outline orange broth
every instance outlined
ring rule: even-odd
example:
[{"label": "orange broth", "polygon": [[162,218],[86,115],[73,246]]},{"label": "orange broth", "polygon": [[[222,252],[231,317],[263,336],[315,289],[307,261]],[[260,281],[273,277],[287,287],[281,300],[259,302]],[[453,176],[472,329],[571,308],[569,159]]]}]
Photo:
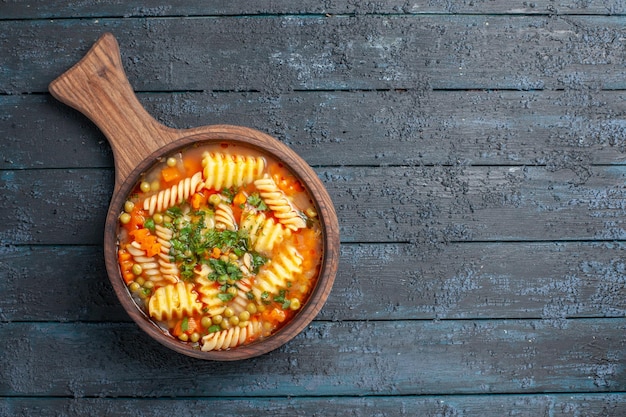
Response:
[{"label": "orange broth", "polygon": [[[296,176],[280,162],[251,148],[232,144],[211,144],[191,147],[163,158],[144,174],[130,195],[119,218],[118,237],[118,256],[120,271],[132,297],[145,314],[171,336],[202,350],[226,350],[270,336],[287,323],[306,302],[317,279],[322,255],[321,230],[315,207],[306,189]],[[262,188],[261,180],[271,188]],[[230,185],[218,189],[216,184]]]}]

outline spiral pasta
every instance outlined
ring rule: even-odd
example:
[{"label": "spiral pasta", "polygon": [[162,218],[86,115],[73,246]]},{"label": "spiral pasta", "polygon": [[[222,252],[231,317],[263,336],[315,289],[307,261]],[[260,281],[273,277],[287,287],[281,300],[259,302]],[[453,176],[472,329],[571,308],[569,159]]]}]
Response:
[{"label": "spiral pasta", "polygon": [[195,280],[198,285],[197,291],[198,291],[200,297],[200,301],[205,304],[204,310],[211,316],[222,314],[226,307],[225,303],[218,297],[220,292],[219,285],[205,277],[197,275]]},{"label": "spiral pasta", "polygon": [[249,342],[260,336],[262,328],[261,323],[256,320],[250,320],[245,327],[235,326],[228,329],[212,333],[210,333],[202,338],[202,351],[218,351],[236,347]]},{"label": "spiral pasta", "polygon": [[265,158],[258,156],[252,156],[234,155],[216,152],[204,152],[202,161],[205,187],[210,189],[221,190],[225,188],[238,187],[251,183],[262,175],[265,168]]},{"label": "spiral pasta", "polygon": [[158,255],[159,259],[158,261],[160,274],[162,274],[163,278],[170,282],[174,283],[179,280],[179,270],[176,264],[171,261],[171,257],[169,253],[171,246],[171,240],[174,232],[170,229],[156,224],[155,229],[157,240],[161,246],[161,251]]},{"label": "spiral pasta", "polygon": [[236,284],[238,291],[236,296],[230,301],[229,305],[232,309],[235,315],[238,315],[245,310],[249,302],[247,295],[251,290],[252,286],[249,278],[241,278]]},{"label": "spiral pasta", "polygon": [[250,245],[253,250],[267,256],[271,253],[275,245],[279,244],[283,239],[291,234],[291,230],[284,228],[281,224],[276,222],[273,218],[268,218],[263,212],[245,211],[242,213],[241,228],[248,231]]},{"label": "spiral pasta", "polygon": [[266,175],[264,177],[255,181],[254,184],[259,191],[261,197],[265,203],[272,211],[281,224],[290,229],[295,231],[306,227],[306,221],[300,215],[292,205],[287,197],[277,185],[275,181],[270,176]]},{"label": "spiral pasta", "polygon": [[294,246],[290,244],[284,244],[279,251],[269,263],[261,267],[252,288],[252,292],[257,299],[263,299],[265,294],[277,294],[280,290],[287,287],[287,282],[293,280],[297,274],[301,274],[303,260],[302,256]]},{"label": "spiral pasta", "polygon": [[237,229],[237,223],[231,206],[225,203],[221,203],[216,207],[214,221],[215,219],[215,227],[218,229],[224,229],[234,231]]},{"label": "spiral pasta", "polygon": [[127,250],[133,258],[136,264],[141,265],[142,274],[150,280],[153,281],[158,281],[162,279],[162,276],[160,271],[158,261],[153,257],[148,257],[145,251],[141,249],[139,243],[133,241],[127,246]]},{"label": "spiral pasta", "polygon": [[194,285],[190,283],[178,282],[179,283],[166,285],[157,289],[151,297],[148,306],[149,315],[157,320],[170,320],[174,318],[180,318],[186,315],[200,314],[203,305],[197,301],[197,295],[194,291]]},{"label": "spiral pasta", "polygon": [[143,209],[149,211],[147,212],[151,215],[157,212],[162,212],[175,205],[187,200],[192,195],[201,189],[204,184],[202,180],[202,172],[196,172],[193,176],[185,178],[178,183],[155,194],[145,199],[143,203]]}]

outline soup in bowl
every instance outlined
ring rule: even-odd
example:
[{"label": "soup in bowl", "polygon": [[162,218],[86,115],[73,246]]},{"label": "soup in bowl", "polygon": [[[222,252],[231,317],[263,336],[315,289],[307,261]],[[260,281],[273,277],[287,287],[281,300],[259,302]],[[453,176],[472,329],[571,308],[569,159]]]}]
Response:
[{"label": "soup in bowl", "polygon": [[230,350],[264,340],[277,332],[294,317],[308,300],[319,274],[323,251],[322,228],[314,200],[299,178],[279,160],[267,153],[239,144],[216,142],[193,145],[160,157],[150,169],[141,175],[125,200],[117,222],[117,256],[120,275],[138,309],[164,334],[176,341],[203,352]]}]

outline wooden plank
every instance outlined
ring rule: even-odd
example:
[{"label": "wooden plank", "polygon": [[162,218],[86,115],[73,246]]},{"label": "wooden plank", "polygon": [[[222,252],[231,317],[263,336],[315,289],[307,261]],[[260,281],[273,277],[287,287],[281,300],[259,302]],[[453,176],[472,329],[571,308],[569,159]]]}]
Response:
[{"label": "wooden plank", "polygon": [[553,417],[590,416],[618,416],[626,413],[626,396],[622,394],[539,394],[535,395],[507,395],[471,396],[456,395],[436,396],[399,396],[308,398],[297,397],[281,398],[195,398],[155,399],[149,398],[135,399],[121,398],[117,399],[103,398],[5,398],[0,405],[0,415],[57,415],[82,417],[88,415],[106,415],[110,417],[155,417],[167,415],[177,415],[182,408],[193,414],[221,417],[239,417],[263,413],[277,417],[304,416],[340,416],[369,417],[376,414],[390,417],[412,415],[434,416],[497,417],[508,414],[523,417],[549,416]]},{"label": "wooden plank", "polygon": [[[626,275],[623,269],[624,243],[496,243],[450,244],[436,249],[404,244],[342,245],[341,261],[334,287],[326,304],[318,316],[318,320],[393,320],[426,319],[537,318],[556,321],[573,317],[622,317],[626,315]],[[54,321],[67,322],[130,321],[113,292],[104,268],[102,247],[48,246],[24,246],[0,249],[0,309],[0,321]]]},{"label": "wooden plank", "polygon": [[2,146],[2,157],[0,161],[0,169],[56,168],[113,167],[113,158],[111,148],[106,139],[93,123],[79,113],[56,100],[49,94],[32,96],[24,95],[0,96],[0,112],[3,116],[0,123],[0,134]]},{"label": "wooden plank", "polygon": [[[415,165],[426,164],[534,165],[539,164],[558,166],[565,157],[581,164],[623,164],[626,160],[626,93],[622,91],[565,90],[561,91],[515,91],[481,92],[474,91],[294,92],[272,96],[260,93],[209,93],[140,94],[139,98],[148,111],[163,123],[171,127],[184,128],[213,124],[232,124],[253,127],[277,137],[296,151],[311,165]],[[110,147],[93,124],[73,110],[59,103],[48,95],[27,96],[0,96],[0,113],[5,115],[5,122],[0,124],[3,147],[0,169],[113,167]]]},{"label": "wooden plank", "polygon": [[[624,202],[626,166],[578,166],[576,161],[564,159],[562,166],[554,167],[471,167],[464,166],[432,167],[354,167],[320,168],[316,170],[329,191],[338,213],[343,242],[411,242],[433,248],[450,241],[503,241],[623,240],[626,235],[624,228]],[[0,226],[0,242],[7,244],[102,244],[103,223],[113,187],[113,171],[100,169],[64,170],[0,170],[0,217],[5,219]]]},{"label": "wooden plank", "polygon": [[326,322],[316,322],[285,346],[258,358],[239,362],[203,362],[171,352],[147,337],[132,324],[0,323],[0,396],[59,396],[78,397],[275,396],[409,395],[585,392],[589,394],[626,391],[626,319],[567,319],[559,324],[533,320]]},{"label": "wooden plank", "polygon": [[259,91],[276,94],[291,90],[416,89],[510,89],[517,90],[577,88],[624,89],[626,85],[622,72],[624,63],[623,25],[621,17],[582,16],[550,17],[542,16],[431,15],[427,16],[262,17],[233,18],[37,20],[3,22],[4,39],[0,44],[0,56],[6,57],[0,87],[0,93],[46,92],[48,83],[80,59],[102,32],[111,31],[120,39],[124,65],[132,85],[137,91]]},{"label": "wooden plank", "polygon": [[564,166],[556,167],[452,167],[394,168],[339,168],[320,171],[320,175],[326,183],[337,208],[344,240],[357,242],[408,241],[430,246],[448,241],[607,240],[621,239],[625,236],[621,220],[623,213],[624,177],[626,171],[619,167],[580,167],[573,161],[563,160]]},{"label": "wooden plank", "polygon": [[148,7],[144,2],[134,0],[124,1],[106,0],[93,3],[89,2],[69,3],[63,1],[31,0],[27,1],[15,1],[4,4],[0,19],[20,19],[80,17],[183,16],[291,14],[424,14],[432,13],[537,14],[557,15],[562,14],[622,14],[626,12],[623,2],[616,0],[608,0],[597,2],[560,1],[538,0],[531,3],[519,0],[503,0],[495,2],[471,2],[455,0],[443,1],[414,0],[410,1],[398,0],[388,0],[384,2],[353,2],[344,0],[326,1],[300,1],[296,3],[288,0],[240,1],[198,3],[179,0],[153,0]]}]

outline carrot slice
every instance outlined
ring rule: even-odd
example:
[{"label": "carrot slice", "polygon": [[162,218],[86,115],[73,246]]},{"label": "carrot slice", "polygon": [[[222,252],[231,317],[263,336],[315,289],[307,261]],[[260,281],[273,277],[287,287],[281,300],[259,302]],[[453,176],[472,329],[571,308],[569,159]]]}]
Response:
[{"label": "carrot slice", "polygon": [[129,233],[132,238],[139,244],[142,250],[146,251],[146,256],[154,256],[160,252],[161,248],[161,244],[157,240],[157,236],[151,235],[149,229],[140,229],[134,230]]},{"label": "carrot slice", "polygon": [[233,199],[233,205],[240,206],[246,203],[247,199],[247,196],[242,192],[238,192]]},{"label": "carrot slice", "polygon": [[173,166],[175,167],[167,167],[162,170],[161,173],[162,178],[165,183],[170,183],[180,179],[181,178],[181,174],[177,167]]},{"label": "carrot slice", "polygon": [[140,208],[137,203],[129,215],[131,215],[131,219],[128,223],[123,225],[126,230],[130,232],[131,231],[136,230],[142,227],[145,221],[144,211]]},{"label": "carrot slice", "polygon": [[183,332],[182,330],[182,326],[183,320],[178,320],[175,325],[173,329],[171,330],[171,334],[176,337],[180,336]]},{"label": "carrot slice", "polygon": [[206,204],[206,197],[203,192],[199,192],[194,194],[191,198],[191,202],[192,208],[197,209]]}]

